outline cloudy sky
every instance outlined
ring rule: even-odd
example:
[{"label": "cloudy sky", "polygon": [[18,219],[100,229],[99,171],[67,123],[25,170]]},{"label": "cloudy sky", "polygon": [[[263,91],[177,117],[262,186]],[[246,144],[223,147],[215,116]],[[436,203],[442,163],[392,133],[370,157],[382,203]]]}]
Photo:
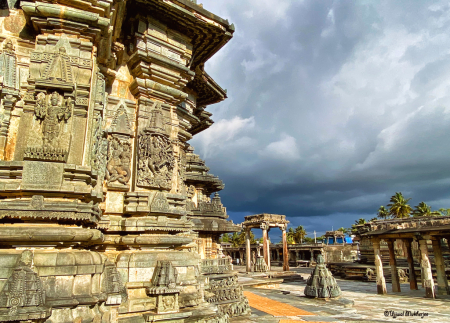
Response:
[{"label": "cloudy sky", "polygon": [[200,0],[206,9],[234,23],[236,31],[232,40],[206,64],[206,70],[228,93],[228,99],[207,109],[213,113],[214,126],[198,135],[191,142],[215,175],[225,181],[225,189],[220,193],[222,200],[234,222],[242,223],[244,215],[262,213],[286,214],[293,226],[304,225],[309,233],[315,230],[320,234],[332,228],[349,227],[357,218],[373,218],[380,205],[386,205],[396,190],[411,198],[412,207],[424,200],[434,208],[450,208],[450,7],[448,1],[368,1],[222,0]]}]

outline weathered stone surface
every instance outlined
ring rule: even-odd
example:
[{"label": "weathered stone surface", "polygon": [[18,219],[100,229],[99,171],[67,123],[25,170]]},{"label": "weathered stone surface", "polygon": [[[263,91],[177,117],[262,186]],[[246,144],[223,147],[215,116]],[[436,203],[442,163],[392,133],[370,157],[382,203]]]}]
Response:
[{"label": "weathered stone surface", "polygon": [[[55,0],[51,2],[30,1],[12,2],[0,18],[3,29],[0,36],[0,222],[0,321],[53,322],[146,322],[153,321],[226,323],[229,316],[245,314],[242,293],[228,304],[227,315],[218,316],[219,308],[215,302],[209,303],[204,298],[206,274],[232,274],[232,268],[221,252],[219,238],[222,233],[239,231],[239,227],[230,222],[218,195],[210,196],[223,188],[223,183],[209,171],[187,142],[196,134],[213,124],[205,106],[226,99],[226,93],[204,70],[204,63],[232,37],[234,26],[190,1],[139,0],[87,2]],[[171,281],[168,286],[155,281],[156,276]],[[229,290],[239,290],[239,285],[232,285]]]},{"label": "weathered stone surface", "polygon": [[330,272],[327,269],[324,262],[323,256],[320,253],[317,257],[317,264],[307,281],[307,285],[304,291],[305,295],[309,297],[322,298],[333,298],[341,296],[341,291],[334,278]]}]

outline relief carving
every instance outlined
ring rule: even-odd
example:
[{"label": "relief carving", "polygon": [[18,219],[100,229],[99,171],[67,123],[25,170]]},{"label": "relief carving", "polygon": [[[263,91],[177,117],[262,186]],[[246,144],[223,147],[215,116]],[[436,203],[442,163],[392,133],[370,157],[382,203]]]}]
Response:
[{"label": "relief carving", "polygon": [[103,120],[99,114],[94,121],[95,127],[93,137],[93,143],[91,153],[91,165],[92,169],[96,171],[101,186],[106,174],[106,168],[108,153],[108,142],[105,132],[102,127]]},{"label": "relief carving", "polygon": [[159,192],[158,192],[154,198],[151,207],[151,212],[162,213],[167,213],[169,210],[169,205],[167,199],[164,194],[165,193]]},{"label": "relief carving", "polygon": [[122,281],[122,279],[117,269],[116,265],[112,262],[108,260],[105,264],[105,268],[103,276],[103,291],[109,296],[107,301],[108,305],[119,304],[126,299],[127,296],[125,287]]},{"label": "relief carving", "polygon": [[186,195],[187,193],[186,206],[186,210],[189,211],[196,209],[196,206],[193,200],[191,199],[194,197],[195,193],[195,187],[192,185],[190,185],[187,190]]},{"label": "relief carving", "polygon": [[109,142],[109,156],[107,166],[107,177],[108,183],[112,183],[117,181],[125,186],[127,184],[131,176],[130,162],[131,160],[131,143],[127,140],[121,139],[117,136],[113,136]]},{"label": "relief carving", "polygon": [[186,186],[184,183],[186,178],[185,174],[186,170],[186,156],[184,152],[181,152],[179,157],[178,160],[177,166],[178,174],[177,193],[184,195],[187,193],[186,190]]},{"label": "relief carving", "polygon": [[45,307],[45,291],[43,290],[42,283],[38,275],[30,268],[32,261],[32,252],[26,249],[22,254],[18,262],[11,275],[4,286],[0,294],[0,321],[27,321],[28,318],[41,319],[50,316],[51,310]]},{"label": "relief carving", "polygon": [[249,314],[251,310],[247,298],[244,298],[244,299],[238,302],[234,302],[229,304],[223,304],[219,306],[219,314],[224,315],[231,317]]},{"label": "relief carving", "polygon": [[16,85],[16,57],[13,44],[11,40],[7,39],[4,43],[3,50],[0,57],[0,74],[3,78],[3,86],[9,87],[14,89]]},{"label": "relief carving", "polygon": [[66,47],[59,47],[58,52],[51,55],[51,59],[47,65],[42,78],[56,82],[73,83],[71,67],[70,63],[70,59],[66,52]]},{"label": "relief carving", "polygon": [[36,118],[42,120],[42,124],[43,144],[45,148],[58,148],[55,147],[60,134],[60,125],[61,121],[67,122],[71,116],[71,112],[73,108],[73,102],[70,97],[64,100],[62,96],[55,91],[50,95],[45,95],[42,91],[37,95],[37,99],[35,111]]},{"label": "relief carving", "polygon": [[162,114],[160,105],[156,105],[155,109],[152,112],[152,117],[150,126],[140,133],[139,138],[139,145],[138,184],[140,186],[170,190],[172,187],[171,179],[172,179],[175,162],[173,145],[163,127]]}]

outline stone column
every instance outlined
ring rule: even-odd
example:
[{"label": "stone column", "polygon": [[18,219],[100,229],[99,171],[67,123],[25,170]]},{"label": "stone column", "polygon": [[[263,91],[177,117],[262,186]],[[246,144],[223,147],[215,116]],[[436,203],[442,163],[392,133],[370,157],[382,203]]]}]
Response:
[{"label": "stone column", "polygon": [[264,260],[266,263],[268,267],[269,265],[269,259],[268,240],[268,233],[267,228],[268,230],[268,226],[267,224],[263,224],[262,223],[261,228],[263,232],[263,254]]},{"label": "stone column", "polygon": [[400,283],[399,277],[397,269],[396,259],[394,247],[394,239],[388,239],[387,242],[389,250],[390,262],[391,271],[392,283],[392,291],[395,292],[401,292]]},{"label": "stone column", "polygon": [[387,294],[386,285],[384,276],[383,267],[380,250],[380,239],[372,238],[372,242],[374,250],[375,262],[377,278],[377,293],[380,294]]},{"label": "stone column", "polygon": [[446,276],[445,269],[445,265],[442,253],[440,237],[435,237],[432,241],[435,263],[437,274],[437,283],[438,285],[437,290],[437,294],[440,295],[448,295],[449,293],[448,281]]},{"label": "stone column", "polygon": [[283,252],[283,271],[289,271],[289,265],[288,260],[289,258],[287,244],[286,231],[286,227],[283,227],[282,230],[282,234]]},{"label": "stone column", "polygon": [[246,269],[247,273],[252,272],[251,259],[250,253],[251,255],[250,237],[250,229],[246,229],[245,234],[246,232],[246,259]]},{"label": "stone column", "polygon": [[419,245],[421,253],[421,266],[423,274],[423,283],[425,290],[425,297],[430,298],[435,298],[434,282],[433,280],[431,266],[428,256],[427,243],[427,241],[422,239],[423,240],[419,240]]},{"label": "stone column", "polygon": [[267,232],[267,262],[268,270],[272,269],[271,268],[271,261],[270,244],[269,236],[268,234],[270,230],[270,227],[268,227]]},{"label": "stone column", "polygon": [[406,253],[409,269],[409,275],[410,289],[412,290],[416,290],[418,289],[417,285],[417,281],[415,273],[414,262],[413,255],[412,257],[411,240],[409,239],[404,239],[403,241],[405,245],[406,249]]}]

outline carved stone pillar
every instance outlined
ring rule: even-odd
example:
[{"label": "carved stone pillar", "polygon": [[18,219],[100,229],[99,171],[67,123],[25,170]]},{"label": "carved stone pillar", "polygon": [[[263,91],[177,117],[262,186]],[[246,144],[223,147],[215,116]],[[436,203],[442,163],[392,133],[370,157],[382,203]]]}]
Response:
[{"label": "carved stone pillar", "polygon": [[392,291],[395,292],[401,292],[399,276],[398,274],[396,260],[394,246],[394,240],[392,239],[388,239],[387,242],[389,250],[390,262],[391,271],[392,283]]},{"label": "carved stone pillar", "polygon": [[5,153],[4,155],[6,143],[8,135],[9,128],[11,116],[11,112],[17,99],[17,98],[11,95],[6,95],[3,99],[3,106],[4,110],[3,115],[3,120],[0,120],[0,122],[2,122],[0,126],[0,159],[4,161]]},{"label": "carved stone pillar", "polygon": [[266,249],[267,247],[267,263],[268,269],[270,272],[271,266],[271,260],[272,256],[271,258],[270,246],[270,242],[268,234],[270,230],[270,227],[268,227],[267,232],[267,238],[266,242],[267,246]]},{"label": "carved stone pillar", "polygon": [[381,258],[380,247],[380,240],[375,238],[372,238],[372,242],[374,250],[375,262],[377,277],[377,293],[380,294],[387,294],[386,285],[383,270],[383,266]]},{"label": "carved stone pillar", "polygon": [[251,272],[252,271],[251,260],[251,256],[250,237],[250,229],[246,229],[245,231],[246,235],[245,234],[246,240],[246,269],[247,273]]},{"label": "carved stone pillar", "polygon": [[266,224],[262,224],[261,227],[263,234],[263,256],[267,266],[269,267],[269,259],[268,240],[268,225]]},{"label": "carved stone pillar", "polygon": [[410,289],[413,290],[418,290],[416,276],[415,274],[414,261],[412,254],[411,245],[411,240],[409,239],[404,239],[403,241],[405,245],[406,249],[406,253],[409,269],[409,275]]},{"label": "carved stone pillar", "polygon": [[288,262],[289,258],[287,244],[286,231],[286,227],[283,227],[282,230],[282,234],[283,252],[283,271],[289,271],[289,264]]},{"label": "carved stone pillar", "polygon": [[439,295],[448,295],[449,293],[449,289],[448,282],[445,271],[445,265],[442,253],[441,245],[439,237],[435,237],[432,241],[435,263],[437,274],[437,284],[438,282],[437,293]]},{"label": "carved stone pillar", "polygon": [[419,244],[421,253],[421,264],[423,275],[423,282],[425,290],[425,297],[430,298],[435,298],[435,294],[434,281],[432,275],[431,264],[429,260],[428,253],[427,240],[419,240]]}]

